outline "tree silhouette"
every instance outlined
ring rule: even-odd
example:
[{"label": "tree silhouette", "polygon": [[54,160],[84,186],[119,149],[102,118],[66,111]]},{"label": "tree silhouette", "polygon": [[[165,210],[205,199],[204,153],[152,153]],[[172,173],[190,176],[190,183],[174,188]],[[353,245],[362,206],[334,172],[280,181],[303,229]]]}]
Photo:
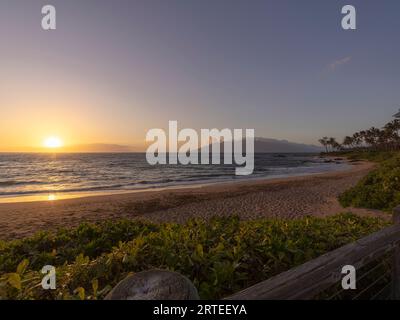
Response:
[{"label": "tree silhouette", "polygon": [[396,119],[389,122],[380,129],[375,127],[372,127],[367,130],[363,130],[356,132],[351,136],[346,136],[343,140],[342,144],[339,144],[334,137],[324,137],[318,141],[324,146],[327,153],[342,149],[351,150],[357,149],[362,150],[383,150],[392,151],[400,149],[400,119]]}]

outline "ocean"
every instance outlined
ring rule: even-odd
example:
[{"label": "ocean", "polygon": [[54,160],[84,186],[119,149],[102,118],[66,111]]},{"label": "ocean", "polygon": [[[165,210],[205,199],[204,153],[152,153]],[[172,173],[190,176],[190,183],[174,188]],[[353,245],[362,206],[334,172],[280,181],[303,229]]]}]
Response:
[{"label": "ocean", "polygon": [[12,198],[21,196],[97,192],[109,192],[201,184],[264,178],[277,178],[319,173],[344,169],[348,164],[338,161],[329,162],[315,154],[255,154],[255,172],[249,176],[235,176],[235,165],[162,165],[150,166],[146,161],[144,153],[105,153],[101,154],[93,153],[80,154],[70,153],[60,153],[56,154],[44,153],[39,154],[25,153],[1,153],[0,158],[0,199]]}]

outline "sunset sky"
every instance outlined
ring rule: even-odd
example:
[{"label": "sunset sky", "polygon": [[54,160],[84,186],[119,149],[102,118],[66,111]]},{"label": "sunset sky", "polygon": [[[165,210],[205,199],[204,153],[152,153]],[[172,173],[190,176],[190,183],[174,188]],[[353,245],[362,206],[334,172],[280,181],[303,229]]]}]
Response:
[{"label": "sunset sky", "polygon": [[[65,145],[78,145],[99,143],[142,146],[147,130],[158,127],[166,128],[169,120],[178,120],[180,128],[254,128],[257,136],[316,144],[322,135],[341,137],[364,128],[384,125],[400,106],[400,18],[400,0],[350,0],[357,10],[357,31],[341,30],[341,7],[350,1],[294,0],[290,1],[232,0],[84,0],[0,0],[0,151],[25,151],[42,146],[44,140],[50,137],[60,137]],[[51,3],[57,8],[57,31],[41,30],[41,7]]]}]

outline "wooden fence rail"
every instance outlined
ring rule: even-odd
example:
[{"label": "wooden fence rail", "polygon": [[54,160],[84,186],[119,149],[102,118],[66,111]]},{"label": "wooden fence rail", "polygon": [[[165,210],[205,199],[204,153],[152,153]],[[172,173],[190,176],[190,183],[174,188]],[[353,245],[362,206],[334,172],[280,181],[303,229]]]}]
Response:
[{"label": "wooden fence rail", "polygon": [[392,273],[391,277],[392,295],[392,299],[400,299],[400,207],[396,207],[393,213],[393,219],[394,225],[381,230],[357,241],[344,246],[321,256],[304,264],[255,285],[226,298],[228,300],[270,300],[277,299],[292,300],[296,299],[303,300],[312,299],[320,293],[333,285],[340,283],[342,276],[341,272],[344,265],[353,265],[357,270],[371,262],[382,257],[388,252],[393,251]]}]

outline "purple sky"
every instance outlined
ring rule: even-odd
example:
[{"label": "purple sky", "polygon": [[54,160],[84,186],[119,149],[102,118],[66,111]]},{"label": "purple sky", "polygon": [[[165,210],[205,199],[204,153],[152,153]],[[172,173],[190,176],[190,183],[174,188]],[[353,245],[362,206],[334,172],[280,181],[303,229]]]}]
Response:
[{"label": "purple sky", "polygon": [[[143,140],[148,129],[168,126],[168,120],[178,120],[180,127],[205,128],[255,128],[257,136],[285,139],[297,142],[314,143],[323,135],[341,137],[372,125],[382,126],[400,106],[400,18],[400,2],[396,0],[370,1],[262,0],[179,0],[84,0],[0,0],[0,55],[1,59],[0,92],[0,150],[13,145],[33,145],[47,134],[59,134],[71,143],[103,143],[137,144]],[[52,3],[57,9],[57,31],[41,30],[41,6]],[[351,3],[357,10],[357,31],[341,30],[341,6]]]}]

